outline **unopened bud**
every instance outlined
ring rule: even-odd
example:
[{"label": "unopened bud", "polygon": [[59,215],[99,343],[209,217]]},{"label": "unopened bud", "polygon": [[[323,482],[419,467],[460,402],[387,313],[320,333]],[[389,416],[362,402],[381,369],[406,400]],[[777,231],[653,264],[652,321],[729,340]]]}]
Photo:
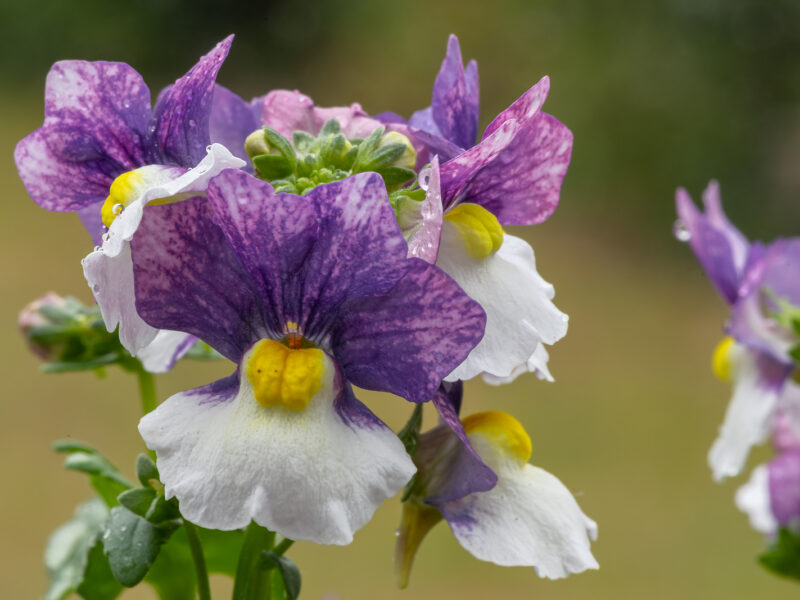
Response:
[{"label": "unopened bud", "polygon": [[271,148],[266,139],[265,134],[263,129],[259,129],[249,134],[245,141],[245,151],[251,159],[256,156],[280,153],[275,149]]},{"label": "unopened bud", "polygon": [[407,169],[414,170],[416,165],[417,158],[417,154],[409,139],[404,135],[395,131],[390,131],[381,138],[378,149],[385,147],[392,144],[401,144],[405,146],[405,151],[390,165],[392,166]]},{"label": "unopened bud", "polygon": [[31,351],[40,358],[46,361],[56,359],[63,350],[66,342],[53,340],[42,334],[56,326],[52,317],[54,313],[66,313],[69,304],[64,298],[53,292],[50,292],[30,303],[19,313],[18,322],[19,329],[25,338]]}]

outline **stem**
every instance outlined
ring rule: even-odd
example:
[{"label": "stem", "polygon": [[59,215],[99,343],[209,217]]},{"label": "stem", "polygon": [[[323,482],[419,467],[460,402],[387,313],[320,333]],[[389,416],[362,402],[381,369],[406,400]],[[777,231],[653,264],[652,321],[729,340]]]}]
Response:
[{"label": "stem", "polygon": [[251,521],[246,531],[238,562],[232,600],[269,600],[271,593],[269,578],[271,573],[262,566],[262,551],[272,549],[275,539],[275,534]]},{"label": "stem", "polygon": [[281,556],[293,545],[294,541],[288,538],[284,538],[281,542],[274,547],[273,553],[278,556]]},{"label": "stem", "polygon": [[154,375],[146,371],[140,366],[137,371],[142,410],[142,414],[145,415],[155,409],[157,404]]},{"label": "stem", "polygon": [[195,567],[196,572],[199,600],[211,600],[211,596],[207,571],[202,546],[198,534],[196,526],[188,521],[184,520],[184,526]]}]

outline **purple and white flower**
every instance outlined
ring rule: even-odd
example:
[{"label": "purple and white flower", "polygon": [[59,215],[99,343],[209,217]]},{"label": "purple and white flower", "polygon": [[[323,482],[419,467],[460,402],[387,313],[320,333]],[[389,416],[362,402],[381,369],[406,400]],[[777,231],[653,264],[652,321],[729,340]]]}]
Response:
[{"label": "purple and white flower", "polygon": [[211,180],[206,198],[152,207],[146,211],[132,246],[137,305],[141,315],[152,327],[186,332],[201,339],[238,365],[235,375],[172,397],[140,421],[140,433],[156,454],[167,497],[178,497],[184,517],[203,526],[218,529],[242,528],[252,520],[287,537],[327,544],[349,544],[354,531],[363,526],[383,499],[399,491],[416,470],[398,437],[354,397],[351,385],[394,393],[416,403],[430,400],[443,377],[461,362],[482,336],[485,323],[484,311],[439,269],[419,259],[406,259],[406,243],[396,223],[382,178],[371,172],[313,188],[305,196],[278,193],[268,184],[242,172],[229,170]]},{"label": "purple and white flower", "polygon": [[150,91],[141,76],[128,64],[107,62],[63,61],[56,63],[47,76],[44,125],[19,142],[14,155],[21,178],[34,201],[47,210],[78,213],[99,248],[85,259],[83,268],[110,332],[119,325],[121,342],[132,353],[140,356],[151,371],[164,371],[191,345],[185,336],[156,330],[142,322],[134,307],[132,274],[128,244],[135,233],[145,205],[154,200],[179,199],[202,193],[211,177],[226,168],[244,167],[244,137],[256,124],[249,105],[224,88],[215,85],[216,75],[230,48],[232,35],[203,57],[188,73],[162,92],[152,111]]},{"label": "purple and white flower", "polygon": [[505,566],[533,566],[539,576],[554,579],[599,567],[590,550],[590,541],[597,538],[597,525],[583,513],[569,490],[553,475],[528,463],[531,453],[531,441],[521,424],[509,414],[497,411],[473,414],[459,421],[457,414],[461,398],[461,382],[443,385],[435,399],[444,423],[421,435],[414,459],[418,471],[404,506],[395,559],[398,584],[405,588],[416,550],[430,529],[443,518],[461,545],[476,558]]},{"label": "purple and white flower", "polygon": [[[408,122],[410,136],[425,145],[429,156],[439,155],[438,188],[430,191],[441,203],[442,210],[421,222],[417,235],[424,236],[425,244],[417,244],[412,234],[409,247],[438,248],[434,263],[450,275],[487,313],[486,336],[466,360],[445,379],[449,381],[469,379],[480,374],[490,383],[505,383],[525,372],[536,372],[542,379],[551,379],[543,344],[553,344],[566,334],[568,319],[552,302],[554,288],[537,273],[532,247],[525,241],[503,232],[503,225],[530,225],[544,222],[555,210],[571,156],[572,134],[566,126],[541,110],[549,89],[549,78],[544,78],[493,120],[476,145],[479,96],[477,66],[473,60],[464,69],[457,37],[450,36],[447,53],[433,87],[432,106],[415,113]],[[399,115],[385,113],[377,117],[392,124],[406,123]],[[429,259],[430,251],[418,255]]]},{"label": "purple and white flower", "polygon": [[794,427],[800,431],[800,416],[797,387],[791,380],[797,366],[787,352],[798,342],[796,332],[781,318],[787,308],[800,306],[800,239],[777,240],[765,246],[757,242],[751,243],[728,220],[722,209],[718,184],[712,181],[703,193],[704,213],[698,210],[685,190],[679,189],[676,194],[677,213],[676,236],[688,242],[706,273],[724,300],[730,305],[732,313],[726,328],[727,336],[714,352],[713,367],[718,378],[733,383],[733,395],[718,436],[709,453],[709,463],[716,481],[742,472],[751,447],[766,440],[775,427],[778,414],[786,414]]}]

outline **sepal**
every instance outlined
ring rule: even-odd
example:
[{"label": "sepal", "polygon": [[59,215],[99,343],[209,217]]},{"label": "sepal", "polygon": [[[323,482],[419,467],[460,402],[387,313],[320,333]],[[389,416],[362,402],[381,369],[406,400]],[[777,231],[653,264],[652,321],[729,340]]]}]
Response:
[{"label": "sepal", "polygon": [[786,528],[781,528],[775,540],[765,552],[758,556],[759,563],[767,569],[775,574],[795,579],[800,579],[800,536]]}]

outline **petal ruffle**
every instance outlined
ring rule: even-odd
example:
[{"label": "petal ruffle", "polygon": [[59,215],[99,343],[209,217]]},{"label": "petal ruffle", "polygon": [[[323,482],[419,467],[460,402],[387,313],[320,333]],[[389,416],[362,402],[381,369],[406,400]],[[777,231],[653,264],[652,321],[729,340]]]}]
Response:
[{"label": "petal ruffle", "polygon": [[334,352],[347,378],[359,387],[390,392],[414,402],[424,402],[431,399],[444,376],[463,360],[482,337],[486,317],[479,304],[469,298],[453,280],[437,268],[419,259],[409,259],[406,273],[393,289],[381,296],[350,300],[343,308],[332,337]]},{"label": "petal ruffle", "polygon": [[45,96],[45,118],[43,126],[19,142],[15,150],[15,161],[20,175],[30,196],[43,208],[56,211],[74,211],[104,200],[113,179],[120,174],[146,164],[151,157],[148,151],[148,125],[150,117],[150,92],[140,75],[131,67],[123,63],[72,61],[60,61],[53,66],[47,76]]},{"label": "petal ruffle", "polygon": [[778,524],[771,510],[769,488],[769,475],[767,465],[759,465],[754,469],[748,482],[737,490],[735,496],[735,505],[748,516],[751,526],[756,530],[766,535],[772,535],[778,530]]},{"label": "petal ruffle", "polygon": [[245,375],[238,384],[235,376],[209,386],[175,395],[141,420],[139,429],[148,446],[157,452],[159,469],[168,496],[178,497],[184,517],[204,527],[227,530],[245,527],[251,520],[289,538],[325,544],[348,544],[354,532],[366,523],[383,500],[399,492],[416,470],[397,436],[355,398],[346,383],[344,389],[332,361],[327,360],[321,389],[302,412],[278,407],[268,408],[258,405]]},{"label": "petal ruffle", "polygon": [[204,56],[182,77],[160,95],[154,112],[155,134],[158,146],[165,162],[185,167],[191,167],[202,159],[210,142],[209,131],[210,114],[215,93],[215,83],[217,74],[228,53],[233,39],[232,34],[215,46],[209,53]]},{"label": "petal ruffle", "polygon": [[506,234],[499,250],[483,259],[473,258],[466,249],[457,230],[445,220],[437,265],[454,279],[466,293],[483,307],[487,316],[486,331],[482,340],[462,364],[446,377],[447,381],[466,380],[484,372],[498,378],[508,378],[520,367],[527,365],[541,343],[552,344],[566,334],[568,317],[559,311],[552,302],[554,288],[537,273],[532,248],[522,239]]}]

